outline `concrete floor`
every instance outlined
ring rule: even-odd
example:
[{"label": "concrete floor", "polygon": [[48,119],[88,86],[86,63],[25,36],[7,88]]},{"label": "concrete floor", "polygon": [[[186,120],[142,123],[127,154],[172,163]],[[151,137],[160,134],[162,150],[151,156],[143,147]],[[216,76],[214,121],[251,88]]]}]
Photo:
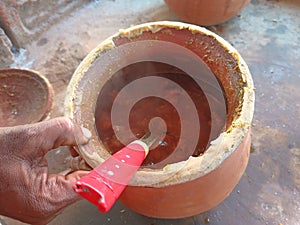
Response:
[{"label": "concrete floor", "polygon": [[[241,180],[229,197],[217,207],[207,212],[190,218],[175,220],[163,220],[144,217],[117,203],[109,213],[105,214],[98,212],[96,207],[83,200],[69,207],[50,224],[55,225],[82,225],[111,224],[118,225],[122,224],[139,225],[179,225],[207,224],[240,225],[246,224],[259,225],[263,224],[280,225],[294,225],[299,224],[300,218],[300,104],[300,49],[300,19],[299,15],[300,1],[296,0],[252,0],[251,4],[232,20],[221,25],[207,27],[212,31],[218,34],[231,43],[240,53],[247,63],[253,76],[256,89],[256,105],[253,123],[252,144],[252,151],[247,169]],[[131,25],[149,21],[166,20],[179,20],[168,9],[162,0],[100,0],[88,3],[45,32],[23,50],[12,67],[25,67],[37,70],[46,76],[52,84],[55,90],[55,105],[52,111],[51,117],[63,115],[63,104],[66,87],[75,69],[86,54],[104,39],[118,31]],[[68,167],[69,156],[65,148],[59,148],[48,156],[52,171],[59,171]],[[20,223],[7,218],[0,217],[0,224],[16,225]]]}]

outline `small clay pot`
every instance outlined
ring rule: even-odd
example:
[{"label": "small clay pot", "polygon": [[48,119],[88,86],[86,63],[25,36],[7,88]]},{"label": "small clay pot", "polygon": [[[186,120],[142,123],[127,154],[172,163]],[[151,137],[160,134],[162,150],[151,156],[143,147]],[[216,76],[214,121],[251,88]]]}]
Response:
[{"label": "small clay pot", "polygon": [[53,88],[47,79],[36,71],[24,69],[15,69],[0,69],[0,126],[2,127],[19,125],[33,123],[43,120],[47,117],[51,109],[53,101]]},{"label": "small clay pot", "polygon": [[[135,71],[141,79],[148,78],[147,67],[138,67],[136,72],[131,66],[129,70],[121,70],[117,69],[140,62],[157,60],[173,62],[184,70],[189,71],[194,63],[201,62],[211,71],[218,84],[211,86],[205,76],[204,69],[196,70],[195,80],[205,81],[201,85],[209,85],[207,92],[214,90],[210,94],[214,94],[218,91],[212,87],[219,85],[222,87],[222,95],[226,102],[226,118],[223,128],[213,132],[213,136],[209,141],[204,152],[196,157],[191,154],[185,159],[177,159],[160,167],[143,167],[139,169],[121,196],[120,201],[125,205],[135,211],[147,216],[159,218],[179,218],[191,216],[208,210],[216,206],[228,196],[242,176],[248,162],[250,147],[250,131],[252,118],[254,110],[254,89],[251,76],[246,64],[239,54],[230,44],[220,37],[204,28],[194,25],[176,22],[153,22],[135,26],[121,31],[103,42],[91,52],[85,58],[76,70],[68,86],[65,104],[65,115],[71,117],[77,122],[91,131],[92,137],[88,144],[78,148],[79,153],[92,168],[96,167],[110,156],[109,150],[98,135],[102,130],[98,131],[95,125],[96,120],[97,101],[105,85],[112,82],[117,70],[123,73],[125,82]],[[174,72],[167,68],[168,74],[172,72],[175,77],[186,76],[179,72]],[[139,91],[148,90],[147,85],[137,87]],[[195,149],[184,148],[181,152],[191,152]],[[196,123],[193,119],[189,117],[182,120]],[[161,74],[166,67],[157,67]],[[192,133],[198,131],[191,126]],[[116,95],[115,91],[111,91],[111,95]],[[106,103],[105,97],[101,102]],[[107,123],[106,119],[100,122]]]},{"label": "small clay pot", "polygon": [[248,4],[249,4],[250,0],[183,0],[185,1],[179,0],[165,0],[165,2],[168,6],[175,14],[186,22],[204,26],[220,24],[230,19],[235,16]]}]

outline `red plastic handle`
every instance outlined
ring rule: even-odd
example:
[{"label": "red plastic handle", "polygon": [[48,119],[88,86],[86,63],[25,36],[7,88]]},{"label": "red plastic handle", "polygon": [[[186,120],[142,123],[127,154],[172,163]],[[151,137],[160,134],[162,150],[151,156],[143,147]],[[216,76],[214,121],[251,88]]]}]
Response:
[{"label": "red plastic handle", "polygon": [[100,212],[108,212],[125,188],[148,154],[149,148],[142,140],[138,140],[131,143],[113,155],[107,160],[77,181],[75,183],[73,187],[75,192],[79,194],[90,202],[97,206]]}]

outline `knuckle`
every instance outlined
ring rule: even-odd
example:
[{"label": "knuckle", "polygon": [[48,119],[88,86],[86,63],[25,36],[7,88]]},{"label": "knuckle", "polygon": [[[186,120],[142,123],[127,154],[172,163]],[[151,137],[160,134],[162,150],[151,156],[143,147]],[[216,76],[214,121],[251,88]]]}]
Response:
[{"label": "knuckle", "polygon": [[74,128],[74,125],[70,118],[66,118],[62,117],[61,118],[57,118],[57,122],[59,129],[60,129],[67,133],[72,132],[73,132]]}]

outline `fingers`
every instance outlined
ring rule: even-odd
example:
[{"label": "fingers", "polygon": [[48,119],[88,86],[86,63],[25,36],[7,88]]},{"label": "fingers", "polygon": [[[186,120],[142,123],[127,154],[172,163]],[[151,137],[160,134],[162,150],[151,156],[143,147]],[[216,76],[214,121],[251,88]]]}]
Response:
[{"label": "fingers", "polygon": [[[89,140],[91,136],[91,132],[85,128],[81,127],[77,124],[73,122],[70,118],[64,117],[60,117],[49,120],[37,123],[18,126],[6,128],[0,128],[0,145],[7,146],[7,149],[2,150],[16,154],[28,155],[34,154],[33,157],[42,156],[48,152],[49,150],[54,149],[60,146],[71,146],[82,145],[86,144]],[[72,156],[76,156],[77,155],[75,151],[71,151]]]},{"label": "fingers", "polygon": [[45,124],[40,124],[44,130],[40,132],[46,134],[50,143],[54,143],[54,148],[55,148],[62,145],[79,145],[87,143],[89,138],[90,138],[90,133],[87,129],[83,128],[81,128],[69,118],[63,117],[59,117],[61,118],[56,118],[45,122]]},{"label": "fingers", "polygon": [[47,151],[54,149],[60,146],[70,146],[86,144],[91,136],[89,131],[87,129],[83,129],[69,118],[64,117],[57,118],[31,125],[25,129],[28,137],[29,135],[29,140],[31,140],[30,144],[34,147],[38,147],[42,150],[42,154],[46,154]]},{"label": "fingers", "polygon": [[74,172],[70,174],[69,174],[66,176],[66,180],[72,183],[72,186],[74,182],[78,180],[85,175],[86,175],[91,171],[85,171],[79,170]]},{"label": "fingers", "polygon": [[88,171],[92,170],[92,169],[84,160],[81,156],[79,156],[72,158],[72,159],[70,163],[70,168],[75,171],[77,170],[81,170]]},{"label": "fingers", "polygon": [[[87,173],[86,171],[76,171],[66,176],[54,174],[49,175],[46,161],[44,155],[50,150],[63,145],[73,146],[78,144],[81,145],[87,143],[90,137],[90,132],[84,129],[83,130],[75,123],[70,119],[65,117],[61,117],[38,123],[0,129],[0,138],[1,152],[0,163],[2,166],[2,174],[5,179],[1,179],[2,186],[0,188],[10,187],[11,191],[0,196],[1,201],[4,202],[4,197],[10,200],[11,205],[5,205],[6,215],[13,217],[31,224],[39,224],[46,223],[55,217],[62,209],[82,198],[73,191],[72,187],[75,181]],[[16,212],[22,212],[17,215]]]}]

